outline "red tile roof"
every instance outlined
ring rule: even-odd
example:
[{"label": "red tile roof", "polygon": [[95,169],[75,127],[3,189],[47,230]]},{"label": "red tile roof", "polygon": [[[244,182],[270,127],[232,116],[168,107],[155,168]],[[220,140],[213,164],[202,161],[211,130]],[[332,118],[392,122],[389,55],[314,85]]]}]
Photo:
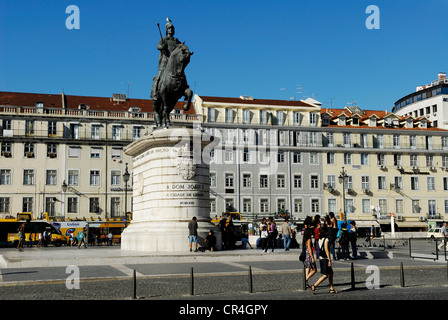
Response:
[{"label": "red tile roof", "polygon": [[[78,109],[80,104],[87,104],[90,110],[117,111],[128,111],[130,107],[139,107],[141,112],[154,112],[151,99],[127,99],[121,102],[114,101],[112,97],[99,97],[85,96],[65,95],[65,100],[66,108],[71,109]],[[43,102],[45,108],[63,108],[62,98],[62,94],[46,94],[32,93],[10,92],[0,92],[0,105],[30,107],[34,107],[37,102]],[[175,109],[181,109],[187,103],[183,101],[179,101],[176,105]],[[192,106],[188,111],[184,111],[185,114],[194,114],[195,110]]]},{"label": "red tile roof", "polygon": [[204,102],[213,103],[221,103],[238,104],[257,105],[276,106],[299,107],[308,107],[313,106],[306,102],[299,100],[300,101],[292,100],[281,100],[259,99],[246,99],[230,97],[219,97],[203,96],[199,96]]}]

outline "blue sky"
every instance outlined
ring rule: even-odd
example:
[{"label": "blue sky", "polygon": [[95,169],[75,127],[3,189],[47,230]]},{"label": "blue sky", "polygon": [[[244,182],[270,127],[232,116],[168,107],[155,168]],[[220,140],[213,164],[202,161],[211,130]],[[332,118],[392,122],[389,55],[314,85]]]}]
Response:
[{"label": "blue sky", "polygon": [[[171,19],[176,29],[176,37],[185,42],[194,53],[186,72],[190,87],[199,95],[208,96],[237,97],[247,95],[262,99],[282,99],[314,97],[326,106],[341,107],[353,102],[366,109],[391,109],[395,101],[414,90],[417,85],[427,84],[436,79],[438,72],[448,72],[448,47],[446,15],[448,4],[447,0],[319,0],[307,1],[299,0],[259,1],[247,0],[206,1],[154,0],[70,0],[24,1],[0,0],[0,91],[30,92],[98,96],[110,96],[114,93],[128,93],[128,82],[130,97],[149,99],[152,80],[157,71],[158,52],[156,47],[160,38],[156,23],[161,24],[163,35],[166,16]],[[80,30],[66,29],[66,7],[74,4],[80,9]],[[370,5],[376,5],[380,10],[380,30],[368,30],[364,23],[369,16],[365,9]]]}]

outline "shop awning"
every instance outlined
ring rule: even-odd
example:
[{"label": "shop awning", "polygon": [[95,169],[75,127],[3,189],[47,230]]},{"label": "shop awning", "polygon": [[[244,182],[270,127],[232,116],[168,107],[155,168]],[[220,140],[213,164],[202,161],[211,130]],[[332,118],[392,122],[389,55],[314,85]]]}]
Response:
[{"label": "shop awning", "polygon": [[354,220],[356,223],[356,227],[371,227],[373,225],[374,227],[378,227],[380,226],[378,222],[375,220]]},{"label": "shop awning", "polygon": [[409,228],[427,228],[428,226],[429,225],[425,222],[413,221],[399,222],[397,221],[396,223],[398,227]]}]

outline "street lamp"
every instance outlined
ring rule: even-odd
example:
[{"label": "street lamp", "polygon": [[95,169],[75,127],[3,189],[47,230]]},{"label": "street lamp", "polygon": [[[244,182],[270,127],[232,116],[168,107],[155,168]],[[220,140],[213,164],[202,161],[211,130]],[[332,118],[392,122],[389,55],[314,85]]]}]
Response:
[{"label": "street lamp", "polygon": [[128,171],[128,163],[126,163],[126,166],[125,171],[123,175],[123,179],[125,184],[125,217],[126,219],[127,207],[127,192],[128,186],[127,184],[130,178],[130,173]]},{"label": "street lamp", "polygon": [[343,166],[342,169],[338,178],[339,179],[339,183],[342,183],[343,191],[343,203],[344,217],[344,221],[347,225],[347,214],[346,209],[345,190],[345,183],[348,176],[346,171]]},{"label": "street lamp", "polygon": [[68,186],[65,180],[64,180],[62,184],[62,200],[61,205],[62,217],[65,217],[65,194],[67,190]]}]

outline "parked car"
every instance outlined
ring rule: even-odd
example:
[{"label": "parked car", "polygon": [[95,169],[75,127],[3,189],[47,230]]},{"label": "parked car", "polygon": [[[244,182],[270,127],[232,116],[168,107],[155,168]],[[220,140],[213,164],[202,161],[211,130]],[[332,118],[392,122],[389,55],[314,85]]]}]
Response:
[{"label": "parked car", "polygon": [[431,228],[427,233],[426,237],[429,238],[433,239],[438,238],[443,238],[443,236],[441,232],[442,230],[442,228]]}]

